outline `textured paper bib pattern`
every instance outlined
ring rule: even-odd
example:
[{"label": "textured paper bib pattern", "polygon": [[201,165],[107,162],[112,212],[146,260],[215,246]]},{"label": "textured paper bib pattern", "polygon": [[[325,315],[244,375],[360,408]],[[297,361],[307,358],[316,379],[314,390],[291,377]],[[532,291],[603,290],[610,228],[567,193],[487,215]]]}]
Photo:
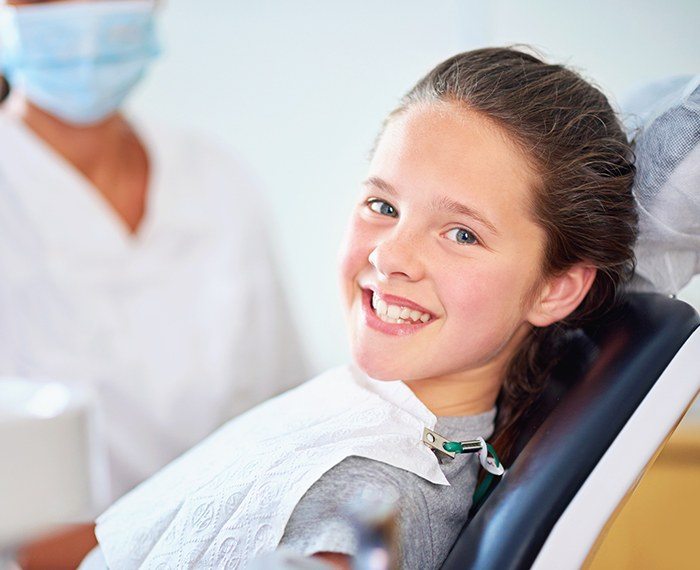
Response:
[{"label": "textured paper bib pattern", "polygon": [[381,382],[370,379],[351,366],[332,370],[235,418],[201,443],[125,496],[98,518],[96,534],[109,567],[122,569],[141,568],[242,568],[257,555],[275,549],[281,539],[288,520],[301,497],[325,472],[348,456],[361,456],[402,468],[437,484],[448,484],[433,453],[422,443],[423,427],[435,428],[436,418],[402,382]]}]

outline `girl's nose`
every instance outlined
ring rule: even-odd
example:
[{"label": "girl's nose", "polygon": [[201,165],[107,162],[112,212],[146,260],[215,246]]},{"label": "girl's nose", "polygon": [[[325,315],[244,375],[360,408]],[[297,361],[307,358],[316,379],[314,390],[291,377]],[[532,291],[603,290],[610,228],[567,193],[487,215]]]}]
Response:
[{"label": "girl's nose", "polygon": [[424,269],[420,259],[418,244],[413,240],[397,233],[379,242],[370,253],[368,259],[370,264],[386,279],[397,278],[412,281],[417,281],[423,277]]}]

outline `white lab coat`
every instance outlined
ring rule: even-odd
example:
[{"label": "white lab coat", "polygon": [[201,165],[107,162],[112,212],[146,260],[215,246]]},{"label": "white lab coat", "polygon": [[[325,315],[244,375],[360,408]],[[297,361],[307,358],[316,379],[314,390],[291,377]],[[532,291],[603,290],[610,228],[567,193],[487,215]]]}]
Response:
[{"label": "white lab coat", "polygon": [[272,262],[269,242],[277,233],[263,199],[232,155],[196,137],[155,125],[135,123],[150,157],[151,175],[146,216],[135,238],[85,178],[17,120],[0,113],[0,374],[50,378],[81,386],[94,394],[108,452],[111,480],[109,500],[113,500],[203,438],[230,417],[303,380],[306,374],[298,343]]}]

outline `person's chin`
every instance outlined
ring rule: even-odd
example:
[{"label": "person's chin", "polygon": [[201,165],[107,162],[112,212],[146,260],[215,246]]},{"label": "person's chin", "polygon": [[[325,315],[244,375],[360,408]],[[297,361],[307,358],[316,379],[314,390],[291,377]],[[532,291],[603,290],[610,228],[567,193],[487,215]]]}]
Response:
[{"label": "person's chin", "polygon": [[370,352],[353,351],[353,359],[357,366],[366,374],[375,380],[388,381],[402,380],[405,376],[406,372],[404,367],[398,366],[394,360],[390,357]]}]

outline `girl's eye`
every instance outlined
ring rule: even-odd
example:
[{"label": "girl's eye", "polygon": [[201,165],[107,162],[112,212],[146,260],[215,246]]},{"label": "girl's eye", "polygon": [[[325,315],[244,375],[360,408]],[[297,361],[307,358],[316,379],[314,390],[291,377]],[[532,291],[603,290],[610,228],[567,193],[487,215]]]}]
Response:
[{"label": "girl's eye", "polygon": [[373,199],[366,202],[369,208],[376,213],[387,216],[394,217],[398,216],[397,210],[390,204],[382,200],[377,199]]},{"label": "girl's eye", "polygon": [[455,228],[448,231],[445,235],[450,239],[461,245],[470,245],[477,244],[478,240],[476,236],[470,231],[464,228]]}]

